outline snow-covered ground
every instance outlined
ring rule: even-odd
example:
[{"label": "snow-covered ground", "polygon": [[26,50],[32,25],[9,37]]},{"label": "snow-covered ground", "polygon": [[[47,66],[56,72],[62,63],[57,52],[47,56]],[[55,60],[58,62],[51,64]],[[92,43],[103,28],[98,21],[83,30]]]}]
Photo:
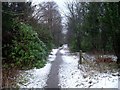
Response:
[{"label": "snow-covered ground", "polygon": [[48,62],[54,61],[56,57],[56,53],[58,52],[58,49],[52,49],[52,50],[49,56],[48,57]]},{"label": "snow-covered ground", "polygon": [[[46,84],[47,78],[50,70],[51,64],[49,63],[47,63],[46,66],[40,69],[34,69],[26,71],[25,70],[25,74],[24,72],[21,77],[23,78],[20,80],[23,80],[19,82],[23,82],[22,81],[24,82],[22,83],[17,84],[21,87],[19,88],[43,88]],[[23,81],[24,80],[26,81]]]},{"label": "snow-covered ground", "polygon": [[57,49],[52,49],[51,53],[48,57],[48,62],[43,68],[37,69],[36,68],[31,70],[26,71],[23,73],[21,73],[21,74],[18,79],[19,79],[18,82],[19,80],[18,86],[19,84],[20,88],[42,88],[46,86],[47,78],[48,80],[48,75],[50,71],[51,67],[51,63],[50,62],[55,60],[57,51],[59,50]]},{"label": "snow-covered ground", "polygon": [[[110,58],[114,61],[118,60],[117,59],[117,56],[113,55],[99,55],[99,57],[104,58]],[[92,61],[93,61],[97,58],[94,58],[98,55],[89,55],[85,53],[83,53],[83,56],[87,59],[91,60]]]},{"label": "snow-covered ground", "polygon": [[[61,65],[60,64],[59,75],[59,86],[62,88],[118,88],[118,72],[113,73],[109,72],[105,73],[101,73],[98,71],[93,70],[89,70],[85,69],[90,67],[89,66],[81,65],[80,66],[78,70],[78,64],[79,56],[74,54],[72,54],[69,52],[69,48],[68,48],[67,44],[57,49],[53,49],[49,56],[48,57],[48,62],[44,67],[40,69],[35,69],[37,68],[30,70],[26,71],[22,73],[21,74],[19,78],[20,80],[18,84],[20,87],[21,88],[42,88],[46,86],[47,78],[48,80],[48,75],[50,72],[52,61],[54,61],[55,60],[57,51],[60,50],[60,52],[62,56],[63,61]],[[90,57],[89,55],[88,57]],[[94,58],[93,56],[92,58]]]},{"label": "snow-covered ground", "polygon": [[78,69],[78,64],[79,56],[71,55],[70,56],[69,49],[65,48],[64,50],[64,48],[61,50],[60,51],[62,55],[63,63],[60,65],[59,76],[60,81],[59,86],[61,86],[61,88],[118,88],[118,75],[117,77],[118,72],[114,73],[101,73],[93,70],[91,71],[87,71],[86,73],[85,68],[82,64],[80,67],[80,69]]}]

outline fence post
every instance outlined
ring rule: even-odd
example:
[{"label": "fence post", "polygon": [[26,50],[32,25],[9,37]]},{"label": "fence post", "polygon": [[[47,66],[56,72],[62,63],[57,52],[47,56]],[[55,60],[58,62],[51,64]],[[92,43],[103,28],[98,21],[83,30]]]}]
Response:
[{"label": "fence post", "polygon": [[82,64],[82,50],[80,50],[79,53],[79,64]]}]

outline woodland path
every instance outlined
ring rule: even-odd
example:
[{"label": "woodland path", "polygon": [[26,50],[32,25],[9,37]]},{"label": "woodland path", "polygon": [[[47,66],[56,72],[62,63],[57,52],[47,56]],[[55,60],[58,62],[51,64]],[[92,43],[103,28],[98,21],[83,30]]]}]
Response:
[{"label": "woodland path", "polygon": [[47,88],[61,88],[58,86],[59,82],[59,76],[58,78],[59,72],[59,68],[61,67],[59,67],[62,62],[62,56],[61,58],[62,55],[58,49],[58,52],[56,53],[56,57],[54,61],[50,63],[52,63],[52,64],[49,76],[48,75],[47,86],[45,87],[46,89],[47,90]]}]

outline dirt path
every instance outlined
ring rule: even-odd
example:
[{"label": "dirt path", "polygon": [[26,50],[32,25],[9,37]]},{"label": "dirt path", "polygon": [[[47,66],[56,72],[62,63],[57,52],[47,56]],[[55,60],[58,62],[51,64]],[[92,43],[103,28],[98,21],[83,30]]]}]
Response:
[{"label": "dirt path", "polygon": [[49,88],[61,88],[57,85],[59,84],[59,80],[58,76],[59,72],[59,67],[62,62],[61,54],[59,50],[56,55],[56,57],[54,61],[52,63],[50,74],[49,74],[47,82],[47,86],[45,87],[46,89]]}]

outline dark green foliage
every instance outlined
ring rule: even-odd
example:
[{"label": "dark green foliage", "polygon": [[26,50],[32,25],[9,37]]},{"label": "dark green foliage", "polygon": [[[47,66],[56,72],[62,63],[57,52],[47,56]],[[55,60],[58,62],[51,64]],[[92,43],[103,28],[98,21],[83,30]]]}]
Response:
[{"label": "dark green foliage", "polygon": [[82,39],[81,43],[81,47],[83,51],[91,51],[92,49],[92,44],[90,38],[91,37],[84,37],[84,39]]},{"label": "dark green foliage", "polygon": [[45,28],[42,27],[42,29],[40,25],[38,28],[34,28],[34,29],[38,34],[38,36],[41,40],[42,41],[45,43],[48,51],[52,51],[51,50],[53,47],[53,39],[51,35],[50,34],[50,33],[47,28],[43,27]]},{"label": "dark green foliage", "polygon": [[11,47],[12,49],[11,57],[15,57],[15,61],[16,60],[18,65],[21,65],[21,67],[40,67],[44,66],[47,54],[47,49],[45,44],[39,39],[37,33],[31,29],[33,28],[24,24],[19,24],[18,27],[20,27],[20,35],[19,35],[15,37],[15,42],[13,39],[14,44],[13,42],[14,45]]},{"label": "dark green foliage", "polygon": [[[26,10],[29,9],[26,5],[30,3],[19,3],[15,2],[17,3],[3,3],[2,6],[3,7],[2,12],[2,48],[2,55],[3,59],[2,62],[3,68],[7,68],[5,69],[11,68],[26,69],[30,69],[36,67],[36,68],[40,68],[44,66],[46,62],[46,57],[47,59],[48,54],[52,47],[52,43],[51,39],[50,34],[51,33],[47,32],[47,28],[44,28],[44,29],[40,27],[38,28],[31,25],[29,25],[28,21],[25,20],[29,19],[26,17],[26,18],[23,16],[27,15],[27,10],[26,13],[21,14],[21,12],[25,12],[24,9]],[[15,7],[16,4],[18,4],[18,7]],[[38,24],[37,22],[36,24]]]},{"label": "dark green foliage", "polygon": [[[15,24],[13,25],[17,27],[18,32],[16,34],[15,33],[13,37],[14,39],[12,41],[12,45],[10,45],[8,44],[10,49],[11,54],[10,52],[10,54],[6,53],[9,59],[10,59],[9,64],[8,63],[8,61],[5,61],[5,63],[3,59],[3,62],[4,63],[3,66],[9,65],[10,63],[10,67],[15,67],[24,69],[36,67],[38,68],[43,67],[46,61],[45,62],[46,58],[47,54],[48,56],[48,52],[45,44],[39,39],[37,33],[31,29],[33,28],[31,27],[30,26],[23,23],[18,23],[17,25]],[[4,52],[8,52],[9,50],[5,50]],[[4,47],[5,48],[6,48],[5,44]]]},{"label": "dark green foliage", "polygon": [[[50,33],[48,28],[41,25],[42,24],[38,24],[32,23],[34,24],[30,24],[33,28],[34,32],[35,30],[38,35],[38,38],[40,38],[40,40],[44,42],[46,46],[48,51],[52,51],[51,50],[53,47],[53,39]],[[36,21],[35,20],[35,22],[36,22]]]},{"label": "dark green foliage", "polygon": [[68,6],[69,12],[70,12],[68,16],[68,38],[69,46],[70,46],[72,51],[78,51],[81,49],[84,51],[92,51],[103,52],[103,54],[110,52],[111,54],[111,52],[117,56],[118,58],[117,62],[120,63],[120,23],[119,25],[120,21],[120,3],[116,2],[102,2],[86,3],[74,2],[69,5]]}]

